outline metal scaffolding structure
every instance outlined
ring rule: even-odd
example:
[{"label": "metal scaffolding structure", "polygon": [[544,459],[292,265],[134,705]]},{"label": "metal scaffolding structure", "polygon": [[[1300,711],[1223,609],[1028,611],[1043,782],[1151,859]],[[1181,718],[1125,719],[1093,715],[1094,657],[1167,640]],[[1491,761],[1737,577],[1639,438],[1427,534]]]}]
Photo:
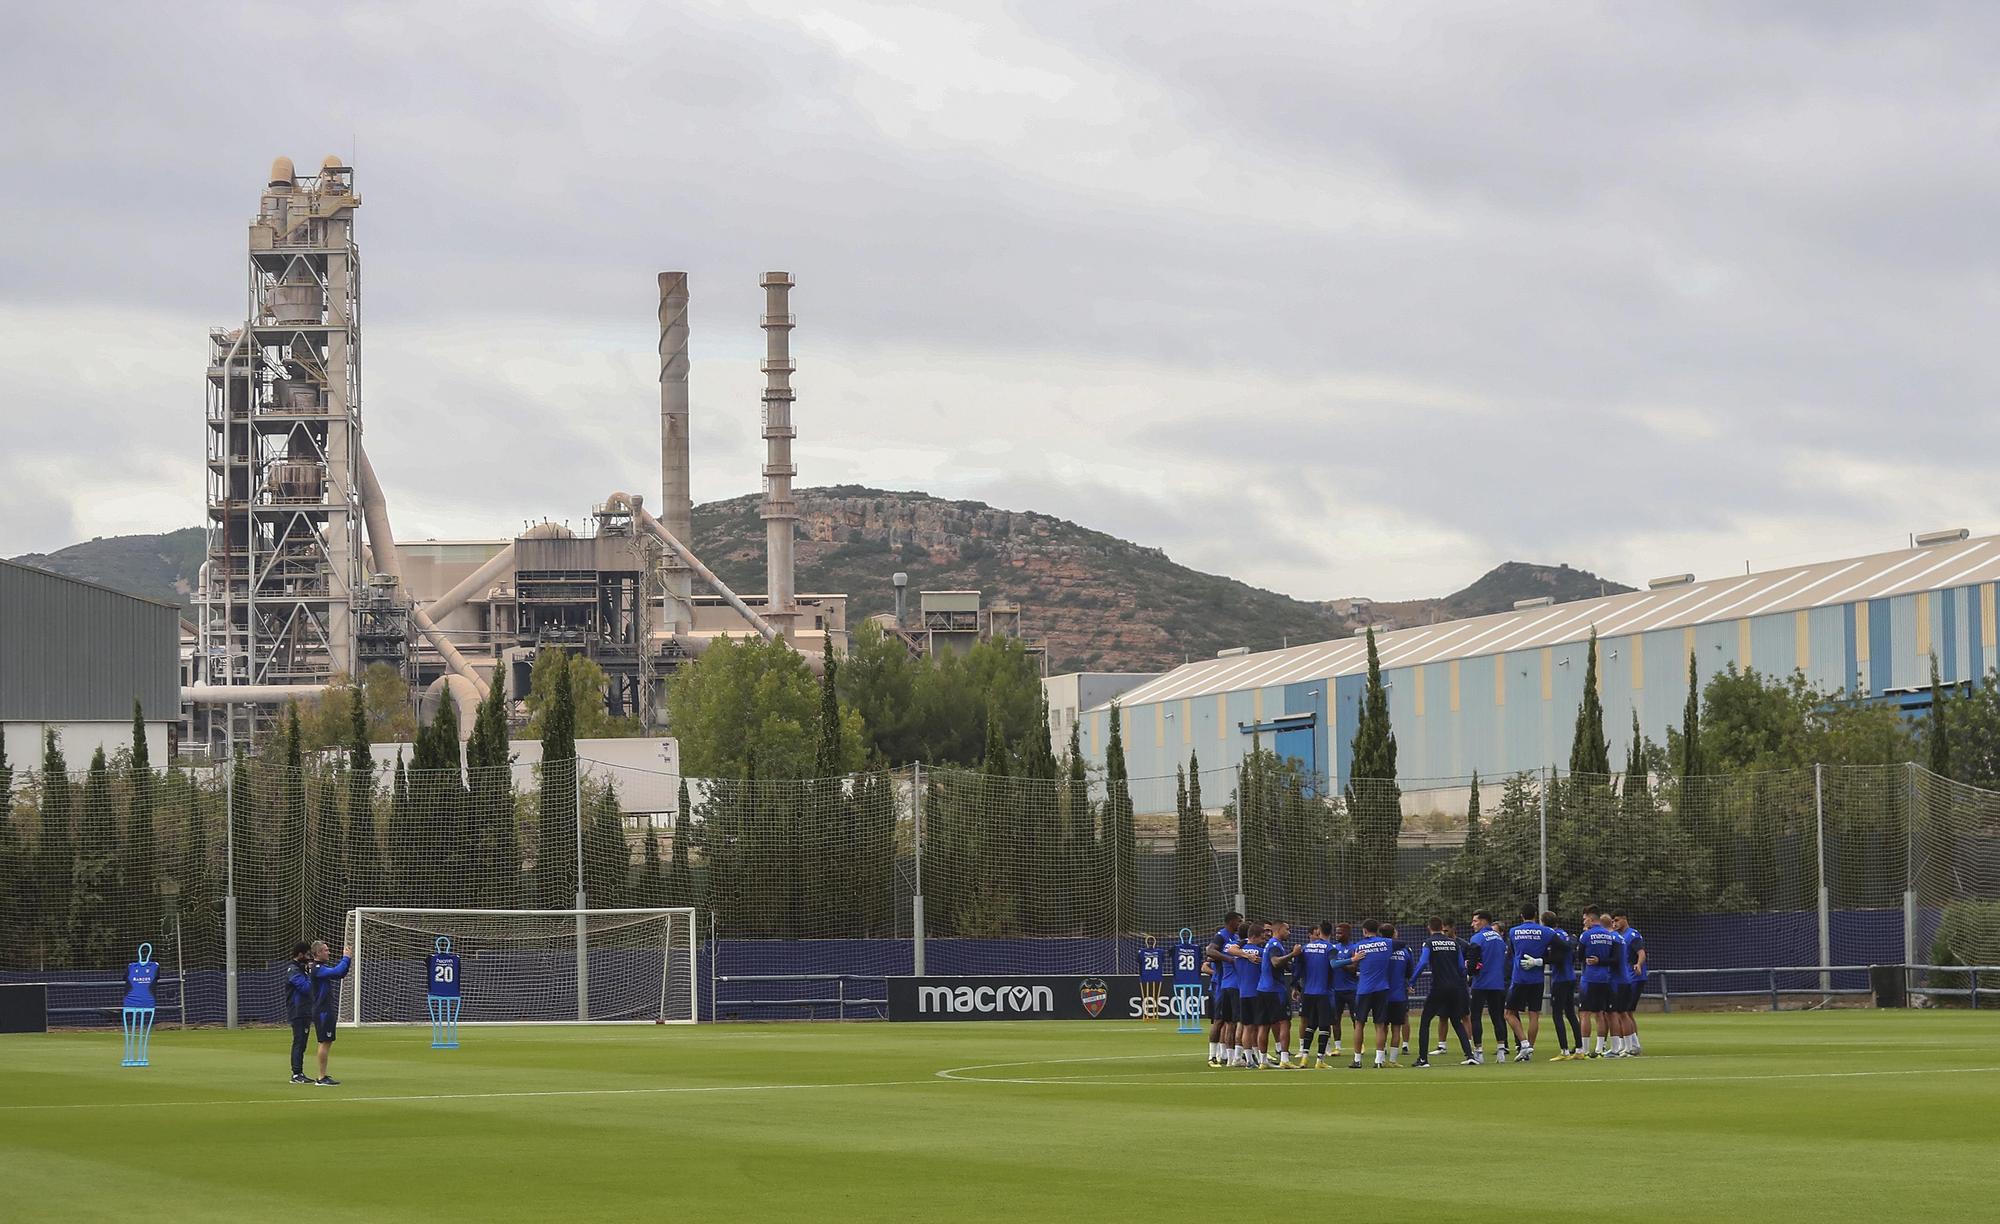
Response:
[{"label": "metal scaffolding structure", "polygon": [[[247,311],[241,328],[211,330],[207,380],[207,545],[199,592],[200,680],[221,685],[318,685],[355,671],[355,605],[365,592],[361,508],[355,468],[361,429],[359,394],[359,258],[352,226],[358,203],[352,169],[329,156],[316,174],[299,176],[288,157],[276,161],[247,236]],[[217,709],[228,725],[209,728],[211,741],[254,730],[258,707],[231,703]]]}]

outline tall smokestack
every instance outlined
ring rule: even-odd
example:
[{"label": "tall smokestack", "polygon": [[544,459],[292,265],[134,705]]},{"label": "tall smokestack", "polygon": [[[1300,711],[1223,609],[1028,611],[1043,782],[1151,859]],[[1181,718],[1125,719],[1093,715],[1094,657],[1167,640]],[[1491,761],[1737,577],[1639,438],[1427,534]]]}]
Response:
[{"label": "tall smokestack", "polygon": [[796,473],[790,449],[795,433],[790,413],[794,396],[790,381],[794,366],[790,358],[789,334],[794,324],[787,299],[795,279],[786,272],[768,272],[760,279],[767,298],[761,324],[767,335],[767,355],[762,364],[767,379],[763,397],[763,435],[768,446],[764,468],[765,496],[761,512],[767,527],[767,618],[789,637],[794,631],[795,604],[793,550],[795,522],[798,516],[791,483]]},{"label": "tall smokestack", "polygon": [[[688,423],[689,414],[688,305],[687,273],[662,271],[658,276],[662,495],[660,519],[667,530],[689,547],[693,546]],[[688,570],[670,555],[664,571],[670,628],[691,627],[691,580]]]}]

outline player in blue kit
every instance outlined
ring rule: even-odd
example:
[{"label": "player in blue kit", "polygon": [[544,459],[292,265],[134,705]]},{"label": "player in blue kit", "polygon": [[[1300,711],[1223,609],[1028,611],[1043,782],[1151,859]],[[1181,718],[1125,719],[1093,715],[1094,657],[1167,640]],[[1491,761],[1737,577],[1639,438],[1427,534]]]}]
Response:
[{"label": "player in blue kit", "polygon": [[1239,1045],[1239,1065],[1255,1068],[1262,1065],[1269,1026],[1260,985],[1263,955],[1269,939],[1268,924],[1251,920],[1246,924],[1244,937],[1236,947],[1235,968],[1241,1014]]},{"label": "player in blue kit", "polygon": [[1351,923],[1338,923],[1333,930],[1334,949],[1332,959],[1334,968],[1333,983],[1332,1054],[1337,1055],[1342,1052],[1342,1018],[1354,1016],[1357,981],[1356,971],[1351,959],[1354,932]]},{"label": "player in blue kit", "polygon": [[1388,1018],[1389,1032],[1388,1061],[1391,1066],[1400,1066],[1399,1055],[1408,1050],[1409,1023],[1408,1018],[1408,986],[1413,973],[1415,957],[1408,945],[1397,940],[1397,928],[1390,922],[1379,926],[1379,935],[1391,941],[1390,964],[1388,975]]},{"label": "player in blue kit", "polygon": [[1354,1060],[1349,1069],[1362,1069],[1366,1026],[1373,1023],[1376,1036],[1374,1066],[1383,1067],[1389,1027],[1389,977],[1392,967],[1393,941],[1380,935],[1380,923],[1371,919],[1363,923],[1362,937],[1353,943],[1349,956],[1357,975],[1355,1014]]},{"label": "player in blue kit", "polygon": [[1468,966],[1471,976],[1472,1001],[1471,1032],[1474,1048],[1483,1054],[1482,1018],[1490,1018],[1496,1039],[1498,1062],[1507,1062],[1507,1033],[1504,1017],[1507,976],[1505,939],[1492,926],[1492,914],[1480,910],[1472,916],[1473,933],[1468,943]]},{"label": "player in blue kit", "polygon": [[1636,1012],[1638,1001],[1643,992],[1646,975],[1646,956],[1644,939],[1637,930],[1631,927],[1625,912],[1617,911],[1612,914],[1613,928],[1626,946],[1626,979],[1619,1000],[1622,1005],[1616,1014],[1618,1023],[1622,1030],[1622,1054],[1627,1057],[1638,1056],[1641,1052],[1636,1027]]},{"label": "player in blue kit", "polygon": [[426,960],[427,1002],[433,1029],[432,1049],[458,1049],[457,1029],[462,995],[462,982],[460,958],[452,952],[450,937],[439,936],[434,943],[435,952]]},{"label": "player in blue kit", "polygon": [[1612,1031],[1612,1018],[1615,1006],[1614,981],[1623,972],[1625,944],[1603,921],[1600,913],[1586,910],[1586,929],[1577,942],[1581,960],[1582,1009],[1588,1022],[1594,1018],[1596,1045],[1586,1056],[1597,1059],[1607,1053],[1606,1045]]},{"label": "player in blue kit", "polygon": [[1506,1005],[1507,1023],[1515,1038],[1519,1063],[1532,1061],[1534,1044],[1538,1039],[1544,992],[1544,971],[1558,937],[1557,933],[1537,920],[1537,912],[1532,906],[1523,906],[1521,920],[1508,931],[1507,941],[1510,984]]},{"label": "player in blue kit", "polygon": [[1222,925],[1204,948],[1204,968],[1210,975],[1212,992],[1209,1066],[1220,1068],[1229,1062],[1236,1044],[1239,1001],[1233,992],[1232,960],[1226,955],[1226,948],[1235,939],[1243,924],[1242,914],[1231,910],[1226,914]]},{"label": "player in blue kit", "polygon": [[1263,1031],[1258,1043],[1259,1058],[1263,1061],[1266,1045],[1275,1047],[1274,1061],[1264,1061],[1269,1069],[1290,1069],[1289,1043],[1290,1025],[1288,978],[1291,965],[1296,955],[1296,948],[1287,944],[1290,928],[1286,920],[1272,922],[1265,943],[1260,952],[1258,983],[1259,1006],[1263,1021]]},{"label": "player in blue kit", "polygon": [[1550,1061],[1569,1061],[1583,1056],[1583,1044],[1577,1008],[1577,988],[1576,951],[1573,937],[1565,930],[1556,926],[1557,915],[1551,911],[1541,914],[1541,923],[1555,932],[1560,940],[1551,946],[1548,964],[1549,972],[1550,1009],[1555,1028],[1559,1051]]},{"label": "player in blue kit", "polygon": [[1318,1051],[1314,1069],[1327,1069],[1329,1039],[1338,1022],[1334,1010],[1334,958],[1337,946],[1332,939],[1333,926],[1332,922],[1321,922],[1313,928],[1312,937],[1299,945],[1297,963],[1297,985],[1301,1000],[1300,1043],[1297,1066],[1304,1070],[1316,1035]]},{"label": "player in blue kit", "polygon": [[124,982],[126,989],[121,1008],[121,1024],[124,1040],[124,1053],[121,1065],[127,1067],[149,1066],[149,1044],[156,1011],[154,988],[161,966],[150,959],[151,943],[142,943],[138,950],[138,959],[127,966]]}]

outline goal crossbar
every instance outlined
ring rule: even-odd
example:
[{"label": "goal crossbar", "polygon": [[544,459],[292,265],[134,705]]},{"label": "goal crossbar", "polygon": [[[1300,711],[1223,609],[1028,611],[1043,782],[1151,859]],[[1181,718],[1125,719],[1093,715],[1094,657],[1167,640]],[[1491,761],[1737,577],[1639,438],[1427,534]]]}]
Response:
[{"label": "goal crossbar", "polygon": [[[480,1015],[506,1004],[468,1005],[464,1026],[696,1023],[698,982],[695,947],[695,910],[691,907],[628,907],[529,909],[363,906],[348,910],[346,925],[354,961],[347,996],[343,1001],[343,1022],[356,1027],[425,1024],[420,993],[380,985],[381,972],[369,973],[372,964],[402,962],[419,970],[440,936],[449,937],[461,955],[471,952],[482,973],[504,979],[501,988],[482,992],[499,998],[511,991],[526,1009],[496,1018]],[[615,935],[625,935],[625,946],[602,950],[597,965],[591,963],[592,941]],[[558,981],[548,970],[567,961],[575,971]],[[655,929],[659,937],[633,945],[631,933]],[[593,980],[600,998],[611,997],[611,1006],[592,1008]],[[384,927],[404,933],[401,942],[379,936]]]}]

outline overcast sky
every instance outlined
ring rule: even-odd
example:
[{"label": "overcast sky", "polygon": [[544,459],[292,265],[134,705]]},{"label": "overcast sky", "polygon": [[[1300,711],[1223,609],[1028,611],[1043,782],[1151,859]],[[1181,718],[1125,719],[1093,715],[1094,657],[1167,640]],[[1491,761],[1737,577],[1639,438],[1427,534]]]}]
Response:
[{"label": "overcast sky", "polygon": [[1629,581],[1690,569],[1704,575],[1897,546],[1912,529],[2000,530],[1995,259],[2000,9],[1976,4],[1035,3],[918,5],[645,2],[626,5],[34,5],[12,9],[0,49],[0,425],[0,556],[200,520],[205,331],[243,318],[244,232],[273,156],[353,158],[363,205],[363,418],[401,536],[504,536],[532,517],[578,518],[614,487],[658,492],[655,272],[691,273],[693,491],[701,501],[757,488],[760,272],[794,272],[800,483],[914,488],[1058,515],[1163,549],[1182,562],[1310,598],[1442,594],[1502,560],[1564,561]]}]

